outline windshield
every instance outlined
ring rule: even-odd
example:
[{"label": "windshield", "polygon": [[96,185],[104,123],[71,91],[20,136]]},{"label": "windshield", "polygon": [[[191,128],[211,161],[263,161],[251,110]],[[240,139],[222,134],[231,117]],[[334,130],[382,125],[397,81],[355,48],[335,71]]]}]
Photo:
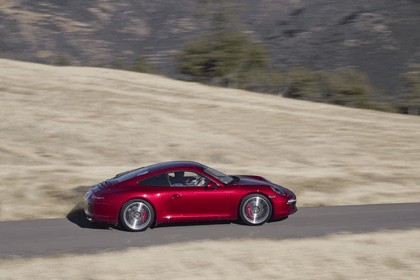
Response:
[{"label": "windshield", "polygon": [[230,176],[226,175],[221,172],[211,168],[207,167],[208,168],[204,169],[205,172],[213,176],[225,184],[229,184],[230,183],[235,179]]}]

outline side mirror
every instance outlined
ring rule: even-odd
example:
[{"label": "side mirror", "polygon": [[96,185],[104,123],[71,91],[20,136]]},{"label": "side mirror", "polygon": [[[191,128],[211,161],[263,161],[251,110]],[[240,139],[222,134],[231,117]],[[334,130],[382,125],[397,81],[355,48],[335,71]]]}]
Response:
[{"label": "side mirror", "polygon": [[209,181],[206,186],[206,188],[214,189],[217,188],[216,182],[215,184],[213,181]]}]

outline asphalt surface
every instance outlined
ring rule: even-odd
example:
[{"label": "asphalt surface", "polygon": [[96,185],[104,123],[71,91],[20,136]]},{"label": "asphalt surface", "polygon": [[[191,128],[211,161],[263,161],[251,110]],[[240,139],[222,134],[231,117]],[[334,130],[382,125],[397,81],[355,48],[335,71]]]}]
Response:
[{"label": "asphalt surface", "polygon": [[16,256],[29,257],[73,253],[94,253],[100,251],[122,250],[133,247],[141,247],[199,240],[212,240],[250,238],[264,238],[278,240],[292,238],[318,237],[340,232],[359,233],[386,230],[400,230],[414,228],[420,228],[420,203],[411,203],[407,204],[395,204],[373,205],[316,207],[300,208],[298,212],[285,220],[265,224],[261,226],[253,227],[243,225],[236,223],[215,223],[171,225],[162,226],[135,233],[122,231],[114,228],[103,227],[92,227],[80,213],[69,214],[67,218],[57,219],[0,222],[0,258],[7,258]]}]

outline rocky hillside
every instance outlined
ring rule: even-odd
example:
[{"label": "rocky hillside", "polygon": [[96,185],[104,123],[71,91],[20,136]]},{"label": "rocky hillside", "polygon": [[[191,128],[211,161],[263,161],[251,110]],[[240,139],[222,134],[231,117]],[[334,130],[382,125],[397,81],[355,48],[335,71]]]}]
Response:
[{"label": "rocky hillside", "polygon": [[[128,64],[141,57],[157,65],[161,72],[170,76],[177,76],[174,66],[173,54],[182,48],[187,42],[208,29],[208,7],[201,1],[186,0],[172,1],[156,0],[152,1],[138,0],[113,1],[105,0],[42,0],[38,1],[17,0],[0,2],[0,57],[53,64],[90,65],[110,66]],[[380,0],[362,1],[303,0],[259,1],[236,1],[231,10],[241,23],[241,30],[263,44],[269,51],[273,66],[285,68],[294,65],[302,65],[317,69],[330,69],[345,66],[355,66],[368,75],[373,84],[380,87],[388,94],[396,94],[403,86],[398,76],[420,62],[420,0]]]}]

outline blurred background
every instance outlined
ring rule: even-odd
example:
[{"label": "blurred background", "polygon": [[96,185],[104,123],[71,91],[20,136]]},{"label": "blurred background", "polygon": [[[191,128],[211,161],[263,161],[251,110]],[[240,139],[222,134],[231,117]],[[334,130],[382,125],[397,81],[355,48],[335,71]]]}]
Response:
[{"label": "blurred background", "polygon": [[88,66],[113,68],[160,74],[179,79],[250,90],[293,98],[414,115],[420,115],[420,0],[408,0],[335,1],[329,0],[232,1],[204,0],[156,1],[133,0],[119,1],[97,0],[49,0],[41,1],[18,0],[0,2],[0,57],[5,58],[57,65]]}]

